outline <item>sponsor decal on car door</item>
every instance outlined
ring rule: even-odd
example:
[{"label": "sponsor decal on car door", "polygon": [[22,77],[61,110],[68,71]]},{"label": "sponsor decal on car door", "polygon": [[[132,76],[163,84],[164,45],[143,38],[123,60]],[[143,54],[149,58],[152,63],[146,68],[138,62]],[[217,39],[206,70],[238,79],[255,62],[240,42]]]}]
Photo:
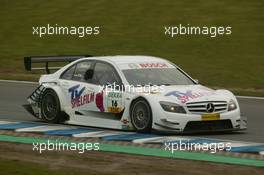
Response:
[{"label": "sponsor decal on car door", "polygon": [[94,99],[95,94],[92,89],[87,88],[86,86],[82,86],[80,83],[69,88],[68,91],[70,98],[71,103],[71,107],[72,109],[80,107],[85,106],[93,102],[94,102],[95,97]]},{"label": "sponsor decal on car door", "polygon": [[124,99],[123,95],[121,91],[109,91],[104,88],[103,89],[99,89],[95,94],[95,103],[97,108],[96,111],[111,113],[121,113],[124,108]]},{"label": "sponsor decal on car door", "polygon": [[76,111],[80,112],[91,111],[115,113],[121,113],[124,108],[124,100],[122,92],[111,92],[105,91],[105,89],[100,88],[100,86],[93,85],[86,83],[79,83],[81,84],[76,84],[72,86],[68,89],[68,99],[70,100],[71,108]]},{"label": "sponsor decal on car door", "polygon": [[124,108],[124,100],[122,92],[109,92],[106,94],[107,104],[107,111],[111,113],[118,113],[122,112],[122,111]]}]

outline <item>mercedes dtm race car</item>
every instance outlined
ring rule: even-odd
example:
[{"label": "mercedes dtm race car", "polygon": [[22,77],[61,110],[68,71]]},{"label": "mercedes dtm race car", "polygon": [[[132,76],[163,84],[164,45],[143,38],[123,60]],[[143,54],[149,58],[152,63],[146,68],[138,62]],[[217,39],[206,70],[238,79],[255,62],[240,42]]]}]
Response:
[{"label": "mercedes dtm race car", "polygon": [[201,85],[176,65],[166,60],[160,58],[148,56],[109,56],[97,57],[67,56],[61,56],[59,57],[26,57],[24,61],[27,70],[37,70],[43,68],[32,68],[32,64],[45,62],[47,73],[52,69],[59,69],[55,67],[49,67],[49,62],[69,61],[69,64],[61,68],[54,73],[41,76],[39,83],[40,86],[29,96],[28,100],[29,104],[26,108],[29,112],[38,118],[50,123],[63,123],[108,128],[130,130],[135,130],[139,132],[149,132],[153,129],[162,131],[185,132],[230,131],[245,129],[245,123],[241,117],[238,102],[235,96],[229,90],[214,90]]}]

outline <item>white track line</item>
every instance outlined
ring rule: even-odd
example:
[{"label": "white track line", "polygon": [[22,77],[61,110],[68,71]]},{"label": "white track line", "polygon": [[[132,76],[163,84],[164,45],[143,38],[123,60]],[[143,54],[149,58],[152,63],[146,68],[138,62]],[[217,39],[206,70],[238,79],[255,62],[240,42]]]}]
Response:
[{"label": "white track line", "polygon": [[5,124],[13,124],[18,123],[20,122],[12,121],[0,121],[0,125]]},{"label": "white track line", "polygon": [[182,141],[186,141],[194,139],[194,137],[190,137],[178,136],[159,136],[155,137],[147,138],[140,139],[136,139],[131,142],[136,143],[160,143],[173,141],[177,141],[181,140]]},{"label": "white track line", "polygon": [[70,127],[64,126],[53,126],[45,125],[43,126],[39,126],[24,128],[17,129],[14,131],[19,132],[43,132],[55,130],[63,130],[70,129]]},{"label": "white track line", "polygon": [[7,83],[15,83],[28,84],[38,84],[38,82],[27,81],[23,81],[11,80],[0,80],[0,82]]},{"label": "white track line", "polygon": [[260,97],[248,96],[236,96],[237,98],[246,99],[251,99],[264,100],[264,97]]},{"label": "white track line", "polygon": [[87,138],[102,137],[115,135],[124,134],[120,132],[106,131],[96,131],[94,132],[89,132],[85,133],[75,134],[71,135],[74,137],[85,138]]}]

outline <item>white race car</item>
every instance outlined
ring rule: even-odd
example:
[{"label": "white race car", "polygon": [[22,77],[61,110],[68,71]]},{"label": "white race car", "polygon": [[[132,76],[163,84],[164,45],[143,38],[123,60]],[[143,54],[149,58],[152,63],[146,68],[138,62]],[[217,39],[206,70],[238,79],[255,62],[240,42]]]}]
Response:
[{"label": "white race car", "polygon": [[25,106],[27,110],[36,117],[51,123],[61,123],[127,130],[135,130],[139,132],[150,132],[152,129],[162,131],[185,132],[230,131],[244,129],[246,128],[246,123],[241,117],[238,101],[234,95],[228,90],[214,90],[201,85],[176,65],[164,59],[148,56],[112,56],[94,57],[70,56],[62,56],[58,57],[26,57],[24,61],[27,70],[41,69],[43,68],[32,68],[32,63],[46,62],[45,70],[49,71],[56,68],[49,68],[48,63],[52,62],[69,61],[70,63],[51,74],[42,75],[39,81],[40,86],[30,95],[28,99],[29,105]]}]

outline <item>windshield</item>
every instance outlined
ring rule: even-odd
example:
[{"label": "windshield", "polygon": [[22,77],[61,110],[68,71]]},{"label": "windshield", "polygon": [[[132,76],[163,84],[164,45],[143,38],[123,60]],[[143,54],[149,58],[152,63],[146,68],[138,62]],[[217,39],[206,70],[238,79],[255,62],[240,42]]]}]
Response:
[{"label": "windshield", "polygon": [[196,84],[178,69],[176,68],[171,68],[155,69],[157,68],[151,69],[152,68],[148,69],[131,69],[123,70],[123,72],[126,78],[130,85],[136,86],[153,85],[191,85]]}]

